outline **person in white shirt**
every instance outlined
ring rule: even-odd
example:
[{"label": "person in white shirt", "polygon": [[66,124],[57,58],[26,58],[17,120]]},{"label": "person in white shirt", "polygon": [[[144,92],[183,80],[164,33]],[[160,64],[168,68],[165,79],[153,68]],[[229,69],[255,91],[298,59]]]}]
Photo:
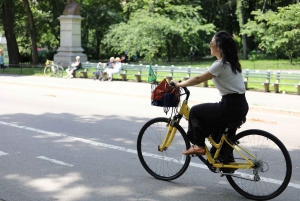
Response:
[{"label": "person in white shirt", "polygon": [[[185,155],[190,155],[194,154],[199,155],[205,155],[206,151],[205,148],[205,138],[212,134],[214,140],[219,137],[219,133],[224,131],[225,128],[228,124],[240,121],[244,122],[249,108],[245,95],[246,91],[242,75],[242,69],[239,62],[237,46],[231,35],[225,31],[220,31],[215,34],[210,43],[211,55],[215,56],[217,59],[206,72],[180,83],[174,79],[173,81],[176,87],[183,87],[196,85],[205,81],[212,79],[221,96],[222,96],[221,101],[216,103],[207,103],[195,105],[191,108],[190,113],[187,137],[194,146],[187,150],[181,153]],[[235,136],[236,128],[234,128],[231,133]],[[234,160],[233,155],[231,160]]]},{"label": "person in white shirt", "polygon": [[80,56],[76,56],[76,62],[74,62],[71,66],[71,68],[66,69],[67,75],[67,76],[64,77],[66,78],[72,78],[73,76],[74,71],[75,71],[81,68],[82,66],[80,60]]},{"label": "person in white shirt", "polygon": [[121,72],[122,66],[121,59],[118,57],[116,57],[115,61],[114,59],[115,63],[112,63],[113,69],[109,68],[106,68],[103,72],[103,73],[107,73],[108,75],[108,81],[112,81],[113,79],[113,74],[116,74]]}]

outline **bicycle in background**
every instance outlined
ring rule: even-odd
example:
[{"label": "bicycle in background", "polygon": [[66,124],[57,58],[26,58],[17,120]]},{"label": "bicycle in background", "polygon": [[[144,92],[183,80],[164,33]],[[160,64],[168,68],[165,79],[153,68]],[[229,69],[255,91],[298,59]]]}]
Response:
[{"label": "bicycle in background", "polygon": [[58,64],[60,63],[59,61],[56,65],[54,62],[55,61],[47,60],[45,64],[46,65],[44,69],[44,75],[50,77],[50,76],[59,77],[63,77],[64,69],[63,67]]}]

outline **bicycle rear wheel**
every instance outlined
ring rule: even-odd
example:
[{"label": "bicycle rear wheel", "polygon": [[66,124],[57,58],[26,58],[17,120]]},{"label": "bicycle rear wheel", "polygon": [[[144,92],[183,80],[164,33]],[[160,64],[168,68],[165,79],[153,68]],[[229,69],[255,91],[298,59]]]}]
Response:
[{"label": "bicycle rear wheel", "polygon": [[57,68],[56,75],[58,77],[63,77],[64,70],[62,66],[58,66]]},{"label": "bicycle rear wheel", "polygon": [[[292,165],[290,156],[286,148],[280,140],[273,135],[265,131],[252,129],[244,131],[238,134],[234,137],[233,141],[238,143],[242,147],[255,156],[255,158],[252,157],[244,151],[240,150],[242,154],[252,161],[256,165],[251,169],[238,169],[235,173],[250,180],[233,177],[229,175],[226,175],[228,181],[236,191],[247,198],[257,200],[266,200],[274,198],[283,192],[287,186],[290,180],[292,172]],[[247,162],[239,156],[238,154],[234,149],[235,162]]]},{"label": "bicycle rear wheel", "polygon": [[158,148],[163,142],[167,132],[169,119],[161,117],[150,120],[146,123],[142,128],[138,136],[137,143],[137,148],[138,156],[142,165],[149,174],[158,179],[163,180],[171,180],[175,179],[179,177],[185,172],[189,165],[191,158],[182,154],[182,150],[183,151],[190,148],[190,144],[187,138],[185,132],[181,126],[177,124],[174,126],[177,130],[177,131],[171,145],[167,149],[162,151],[158,151]]},{"label": "bicycle rear wheel", "polygon": [[47,65],[44,69],[44,75],[50,77],[53,73],[50,65]]}]

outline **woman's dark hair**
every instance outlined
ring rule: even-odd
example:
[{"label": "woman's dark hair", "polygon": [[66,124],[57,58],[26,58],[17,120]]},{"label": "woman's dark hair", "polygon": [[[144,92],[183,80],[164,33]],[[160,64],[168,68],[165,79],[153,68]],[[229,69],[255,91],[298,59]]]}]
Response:
[{"label": "woman's dark hair", "polygon": [[236,44],[232,37],[228,32],[224,31],[220,31],[216,33],[214,37],[215,37],[216,46],[218,47],[222,56],[222,58],[221,62],[225,65],[227,61],[228,62],[230,63],[232,72],[236,74],[237,72],[241,73],[242,72],[241,65],[239,62],[238,52]]}]

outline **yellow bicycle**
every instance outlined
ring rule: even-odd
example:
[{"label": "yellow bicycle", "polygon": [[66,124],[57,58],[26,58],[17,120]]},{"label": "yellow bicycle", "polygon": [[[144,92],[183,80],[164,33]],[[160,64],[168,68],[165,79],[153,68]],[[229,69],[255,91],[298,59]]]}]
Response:
[{"label": "yellow bicycle", "polygon": [[[268,132],[262,130],[254,129],[243,131],[235,135],[228,134],[229,127],[234,127],[239,128],[243,122],[241,121],[228,125],[224,132],[220,133],[220,141],[216,143],[210,135],[205,145],[206,151],[206,156],[196,155],[212,172],[221,174],[221,176],[225,175],[231,186],[239,193],[247,198],[255,200],[266,200],[274,198],[283,192],[287,186],[290,180],[292,172],[292,163],[289,153],[283,143],[276,137]],[[183,87],[184,92],[180,95],[186,95],[179,110],[173,110],[172,114],[170,118],[160,117],[152,119],[143,126],[140,131],[137,140],[137,148],[138,156],[142,165],[149,174],[158,179],[167,181],[175,179],[181,176],[187,169],[192,157],[183,155],[181,152],[190,148],[190,143],[186,136],[186,133],[180,125],[180,121],[184,116],[188,121],[190,109],[188,105],[188,101],[190,93],[186,87]],[[210,153],[213,148],[215,153]]]},{"label": "yellow bicycle", "polygon": [[44,73],[44,75],[49,77],[52,76],[59,77],[63,77],[64,69],[63,67],[58,64],[60,63],[59,61],[56,65],[54,62],[55,61],[47,60],[45,64]]}]

